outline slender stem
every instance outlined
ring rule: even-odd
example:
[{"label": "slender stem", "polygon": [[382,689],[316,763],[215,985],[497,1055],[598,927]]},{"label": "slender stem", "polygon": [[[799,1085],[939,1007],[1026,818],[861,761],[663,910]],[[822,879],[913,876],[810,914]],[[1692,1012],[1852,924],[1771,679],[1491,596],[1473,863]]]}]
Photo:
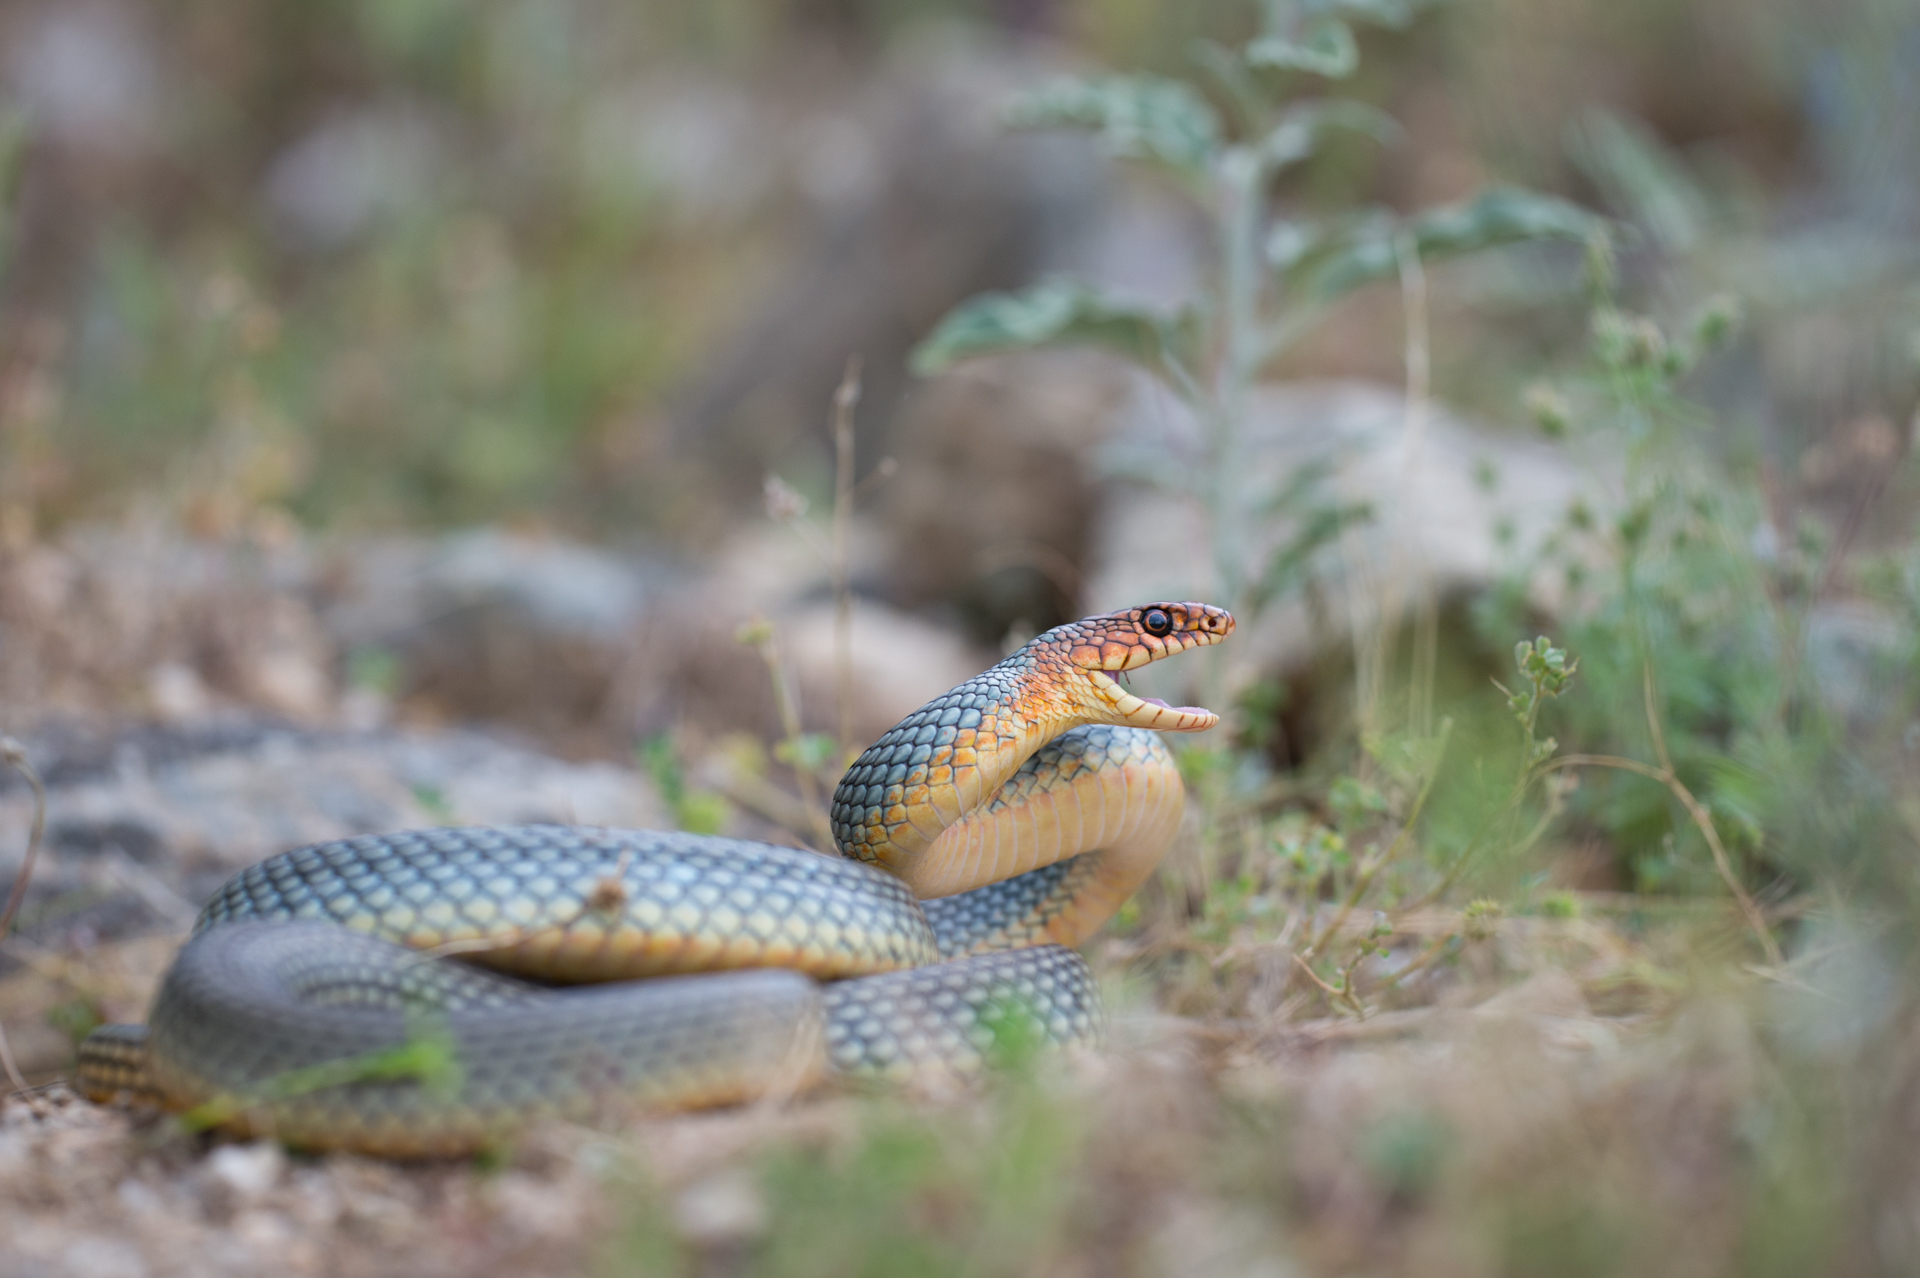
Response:
[{"label": "slender stem", "polygon": [[1663,772],[1671,776],[1674,771],[1660,719],[1657,713],[1653,671],[1650,660],[1643,663],[1643,698],[1644,708],[1656,757]]},{"label": "slender stem", "polygon": [[786,743],[792,754],[791,765],[810,827],[821,848],[833,848],[830,820],[821,799],[818,783],[806,760],[802,740],[803,735],[797,697],[792,680],[788,677],[770,625],[758,634],[756,646],[769,672]]},{"label": "slender stem", "polygon": [[4,941],[22,903],[44,838],[48,798],[44,783],[33,766],[23,745],[12,737],[0,737],[0,761],[10,765],[25,777],[35,796],[35,809],[27,846],[19,869],[4,907],[0,912],[0,941]]},{"label": "slender stem", "polygon": [[852,608],[850,556],[851,524],[855,485],[855,449],[854,410],[861,395],[861,362],[858,354],[850,357],[834,399],[834,436],[836,460],[835,498],[832,519],[832,583],[835,605],[835,631],[834,635],[839,752],[843,755],[853,746],[853,709]]},{"label": "slender stem", "polygon": [[[1363,1017],[1365,1012],[1358,1004],[1349,991],[1330,984],[1314,972],[1310,964],[1297,952],[1289,956],[1315,985],[1327,995],[1330,1003],[1337,1007],[1344,1003],[1350,1010]],[[1343,975],[1343,982],[1350,982],[1353,969],[1359,963],[1357,959],[1355,964],[1347,969]]]},{"label": "slender stem", "polygon": [[4,1072],[15,1093],[25,1093],[31,1089],[18,1065],[5,1032],[4,1025],[0,1023],[0,1067]]},{"label": "slender stem", "polygon": [[[1394,840],[1383,854],[1372,860],[1356,881],[1333,920],[1310,941],[1308,949],[1316,953],[1345,923],[1382,866],[1392,862],[1403,850],[1418,822],[1439,770],[1440,757],[1436,758],[1417,794],[1408,816]],[[1439,750],[1442,756],[1453,725],[1449,720],[1443,725]]]},{"label": "slender stem", "polygon": [[1210,458],[1212,468],[1210,500],[1217,512],[1216,566],[1222,590],[1238,606],[1246,586],[1243,549],[1244,524],[1241,518],[1242,471],[1239,454],[1249,391],[1260,364],[1259,317],[1263,277],[1258,246],[1262,168],[1253,150],[1238,146],[1230,151],[1220,167],[1223,193],[1224,350],[1216,388],[1216,407],[1211,421]]},{"label": "slender stem", "polygon": [[[47,792],[23,745],[13,737],[0,737],[0,760],[12,766],[26,778],[35,798],[34,816],[22,861],[4,907],[0,912],[0,941],[5,941],[24,898],[44,836],[47,810]],[[18,1066],[4,1031],[4,1026],[0,1024],[0,1066],[16,1091],[28,1091],[28,1084]]]},{"label": "slender stem", "polygon": [[[1264,168],[1255,149],[1243,145],[1230,148],[1218,167],[1221,314],[1220,353],[1210,391],[1199,406],[1207,452],[1201,498],[1217,589],[1227,606],[1246,617],[1249,585],[1245,551],[1249,526],[1243,509],[1244,467],[1240,457],[1249,388],[1262,362],[1260,314],[1264,278],[1259,243]],[[1203,673],[1205,699],[1211,704],[1221,703],[1225,688],[1225,668],[1221,659],[1208,660]]]},{"label": "slender stem", "polygon": [[1427,968],[1440,957],[1450,943],[1456,939],[1457,933],[1449,931],[1438,938],[1417,958],[1406,966],[1388,975],[1374,991],[1377,995],[1393,988]]},{"label": "slender stem", "polygon": [[1442,896],[1453,886],[1477,854],[1484,839],[1517,805],[1539,772],[1535,769],[1529,769],[1520,777],[1499,806],[1475,832],[1438,883],[1401,909],[1403,913],[1421,908]]},{"label": "slender stem", "polygon": [[[1406,403],[1405,420],[1404,493],[1416,499],[1430,403],[1430,355],[1427,283],[1418,247],[1412,235],[1404,230],[1394,241],[1400,277],[1405,325]],[[1437,606],[1424,557],[1408,566],[1415,591],[1415,636],[1409,695],[1409,720],[1415,733],[1425,735],[1431,722],[1437,654]],[[1397,551],[1404,555],[1411,549],[1407,543],[1414,530],[1424,526],[1418,506],[1399,513],[1407,535],[1399,539]]]},{"label": "slender stem", "polygon": [[1385,856],[1374,856],[1364,865],[1331,921],[1314,936],[1306,948],[1310,952],[1318,954],[1328,939],[1337,934],[1350,916],[1386,861]]},{"label": "slender stem", "polygon": [[1727,852],[1707,810],[1669,768],[1661,769],[1620,756],[1579,754],[1558,757],[1542,765],[1539,772],[1586,766],[1604,767],[1633,773],[1661,783],[1680,801],[1708,845],[1718,873],[1735,898],[1739,908],[1758,939],[1772,966],[1778,969],[1785,961],[1760,909],[1738,880]]}]

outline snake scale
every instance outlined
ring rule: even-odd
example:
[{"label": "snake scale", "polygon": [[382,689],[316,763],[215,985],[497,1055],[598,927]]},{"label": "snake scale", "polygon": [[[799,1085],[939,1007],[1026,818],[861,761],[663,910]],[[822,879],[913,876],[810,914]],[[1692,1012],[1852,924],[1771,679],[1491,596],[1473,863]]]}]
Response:
[{"label": "snake scale", "polygon": [[269,1134],[295,1147],[409,1157],[457,1155],[488,1147],[540,1116],[592,1119],[615,1107],[711,1106],[807,1085],[825,1073],[899,1075],[927,1066],[971,1067],[1018,1021],[1049,1045],[1097,1041],[1099,994],[1075,947],[1094,933],[1150,875],[1177,834],[1185,793],[1161,732],[1207,730],[1216,715],[1131,694],[1123,672],[1227,637],[1234,619],[1209,604],[1166,602],[1130,608],[1057,627],[908,716],[856,759],[834,792],[830,826],[841,857],[722,837],[562,826],[458,827],[354,838],[287,851],[240,872],[212,899],[162,982],[146,1026],[104,1025],[81,1045],[76,1082],[91,1100],[150,1102],[241,1133]]}]

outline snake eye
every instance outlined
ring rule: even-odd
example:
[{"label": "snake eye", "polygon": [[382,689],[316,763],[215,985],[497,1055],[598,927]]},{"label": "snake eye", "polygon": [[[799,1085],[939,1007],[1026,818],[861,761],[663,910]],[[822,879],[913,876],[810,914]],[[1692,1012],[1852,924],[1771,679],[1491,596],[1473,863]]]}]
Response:
[{"label": "snake eye", "polygon": [[1147,610],[1142,619],[1142,625],[1150,635],[1160,637],[1169,634],[1173,628],[1173,622],[1168,613],[1160,609],[1156,608]]}]

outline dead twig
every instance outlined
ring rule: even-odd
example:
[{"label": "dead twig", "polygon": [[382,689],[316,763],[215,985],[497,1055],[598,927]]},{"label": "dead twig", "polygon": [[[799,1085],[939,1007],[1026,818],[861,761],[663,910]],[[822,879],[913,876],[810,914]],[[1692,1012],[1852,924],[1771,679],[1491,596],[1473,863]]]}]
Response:
[{"label": "dead twig", "polygon": [[1370,860],[1360,873],[1332,921],[1315,935],[1306,949],[1317,953],[1344,925],[1382,867],[1395,861],[1403,851],[1417,825],[1440,769],[1440,765],[1452,730],[1452,720],[1442,721],[1434,760],[1397,835],[1384,853]]},{"label": "dead twig", "polygon": [[1436,939],[1419,956],[1406,966],[1386,976],[1373,993],[1378,994],[1397,987],[1400,983],[1426,969],[1441,956],[1458,934],[1453,931],[1448,931]]},{"label": "dead twig", "polygon": [[[35,796],[34,816],[26,849],[4,908],[0,910],[0,943],[6,939],[23,900],[44,838],[47,808],[47,792],[22,743],[11,737],[0,737],[0,759],[20,772],[27,780]],[[4,1031],[4,1025],[0,1025],[0,1064],[15,1090],[25,1092],[29,1086],[17,1065]]]},{"label": "dead twig", "polygon": [[1656,710],[1651,667],[1644,668],[1643,689],[1647,717],[1655,753],[1661,764],[1658,768],[1622,756],[1584,754],[1561,756],[1541,765],[1541,772],[1584,766],[1603,767],[1633,773],[1664,784],[1684,808],[1707,843],[1717,871],[1767,955],[1771,969],[1780,970],[1785,960],[1761,910],[1739,881],[1709,811],[1675,773]]},{"label": "dead twig", "polygon": [[35,812],[27,847],[4,909],[0,909],[0,942],[5,940],[23,900],[44,838],[47,806],[47,793],[43,782],[32,764],[22,743],[11,737],[0,737],[0,760],[15,768],[26,778],[35,795]]},{"label": "dead twig", "polygon": [[1344,1006],[1358,1019],[1365,1019],[1368,1011],[1353,992],[1353,984],[1356,971],[1371,953],[1371,944],[1363,944],[1352,960],[1341,970],[1339,985],[1331,984],[1320,977],[1300,953],[1291,954],[1292,959],[1317,987],[1327,995],[1330,1003],[1336,1008]]},{"label": "dead twig", "polygon": [[1706,808],[1672,772],[1619,756],[1579,754],[1559,757],[1543,765],[1543,770],[1595,766],[1630,772],[1661,783],[1679,800],[1708,844],[1718,873],[1735,898],[1739,908],[1767,954],[1771,965],[1777,967],[1785,960],[1760,910],[1734,874],[1730,859]]},{"label": "dead twig", "polygon": [[9,1095],[24,1093],[31,1089],[16,1061],[5,1032],[4,1024],[0,1024],[0,1067],[4,1067],[4,1071],[13,1090]]},{"label": "dead twig", "polygon": [[785,668],[772,623],[760,617],[742,627],[737,637],[740,642],[756,649],[768,670],[784,735],[784,745],[791,753],[789,763],[800,792],[799,798],[806,814],[807,828],[817,841],[816,849],[830,849],[834,846],[828,814],[811,761],[808,757],[796,689]]},{"label": "dead twig", "polygon": [[848,359],[841,383],[835,393],[833,422],[836,464],[835,494],[831,530],[831,568],[835,610],[834,638],[839,751],[844,754],[852,748],[854,671],[852,658],[851,521],[855,491],[855,448],[854,411],[861,394],[861,360],[857,353]]}]

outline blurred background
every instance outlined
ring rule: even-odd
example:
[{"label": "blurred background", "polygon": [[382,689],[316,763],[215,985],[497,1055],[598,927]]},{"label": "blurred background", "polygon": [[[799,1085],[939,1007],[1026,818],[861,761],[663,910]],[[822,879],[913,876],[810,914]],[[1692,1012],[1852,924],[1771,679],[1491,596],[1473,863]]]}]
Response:
[{"label": "blurred background", "polygon": [[[31,1075],[55,1074],[88,1024],[133,1016],[198,902],[234,868],[291,843],[435,821],[579,820],[805,839],[845,752],[1049,625],[1148,598],[1211,598],[1241,614],[1233,644],[1145,682],[1227,712],[1220,739],[1182,745],[1196,816],[1183,846],[1094,958],[1154,1046],[1102,1084],[1132,1124],[1046,1127],[1034,1093],[998,1097],[986,1131],[839,1113],[869,1144],[781,1135],[767,1161],[662,1157],[656,1185],[603,1215],[689,1273],[877,1273],[910,1242],[922,1273],[1210,1272],[1447,1272],[1499,1274],[1899,1272],[1920,1251],[1912,939],[1920,761],[1920,466],[1920,8],[1904,0],[447,0],[0,0],[0,731],[23,735],[55,790],[48,857],[0,970],[0,1012]],[[1275,339],[1235,396],[1219,335],[1235,304],[1223,143],[1255,139],[1252,85],[1358,105],[1272,173],[1254,266]],[[1049,107],[1041,129],[1009,128],[1011,103],[1065,76],[1178,76],[1191,93]],[[1495,1008],[1437,1069],[1391,1027],[1472,1005]],[[529,1245],[605,1235],[529,1207],[544,1224],[462,1256],[474,1273]],[[32,822],[28,787],[0,777],[0,870]],[[1104,300],[1056,323],[1024,288],[1071,278]],[[1548,666],[1509,654],[1546,632],[1580,664],[1569,689]],[[60,1228],[133,1231],[74,1195]],[[1040,1133],[1008,1171],[993,1158],[1007,1122]],[[859,395],[837,453],[834,401],[854,359]],[[602,1182],[567,1156],[527,1173],[557,1183]],[[1643,766],[1545,763],[1559,746]],[[1269,41],[1265,71],[1223,56]]]},{"label": "blurred background", "polygon": [[[0,544],[10,556],[82,526],[165,527],[203,546],[384,545],[392,573],[436,571],[399,550],[394,534],[500,528],[528,555],[582,542],[614,551],[633,582],[609,588],[559,570],[551,589],[623,634],[650,583],[792,548],[765,533],[760,494],[775,473],[821,513],[831,500],[830,398],[850,355],[862,359],[858,473],[899,466],[862,493],[857,594],[903,625],[922,620],[980,652],[1110,601],[1090,587],[1114,556],[1100,529],[1119,495],[1097,460],[1139,395],[1112,365],[1001,361],[930,379],[907,374],[905,356],[966,296],[1064,272],[1150,300],[1178,300],[1213,269],[1206,224],[1165,180],[1111,167],[1085,136],[1008,132],[1001,119],[1015,90],[1097,66],[1191,73],[1195,41],[1245,38],[1260,20],[1251,4],[1067,0],[952,4],[379,0],[301,5],[82,2],[4,7],[5,277],[0,303]],[[1694,380],[1715,413],[1715,446],[1765,482],[1782,529],[1808,507],[1845,518],[1850,442],[1866,422],[1902,431],[1913,393],[1914,25],[1897,0],[1476,3],[1438,6],[1397,30],[1361,26],[1361,69],[1339,92],[1384,108],[1404,130],[1390,144],[1333,136],[1285,190],[1289,210],[1415,209],[1518,182],[1642,224],[1626,251],[1646,290],[1675,304],[1732,289],[1754,317],[1740,350]],[[1439,398],[1497,426],[1524,422],[1522,388],[1583,341],[1577,280],[1493,266],[1443,273],[1433,281],[1433,386]],[[371,680],[431,715],[503,711],[416,651],[423,619],[335,606],[392,585],[361,551],[301,577],[300,599],[321,609],[308,673],[281,670],[283,710]],[[1401,300],[1391,282],[1351,294],[1268,372],[1402,382]],[[147,697],[156,666],[189,673],[213,696],[258,697],[260,680],[150,636],[71,687],[54,653],[6,687],[14,703]],[[681,713],[610,685],[556,689],[573,720],[600,713],[598,749],[659,729]],[[77,570],[42,564],[41,596]]]}]

